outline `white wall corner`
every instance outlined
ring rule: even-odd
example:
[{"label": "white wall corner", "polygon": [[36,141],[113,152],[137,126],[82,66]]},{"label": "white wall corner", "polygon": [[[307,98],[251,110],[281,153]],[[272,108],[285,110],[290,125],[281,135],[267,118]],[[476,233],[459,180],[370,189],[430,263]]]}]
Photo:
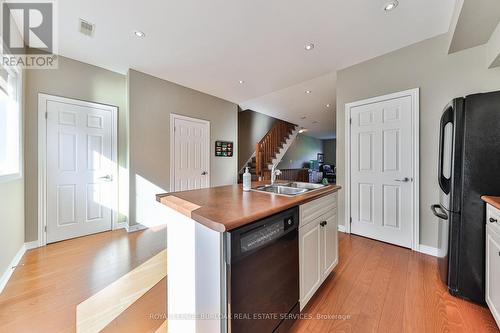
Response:
[{"label": "white wall corner", "polygon": [[438,248],[437,248],[422,244],[420,244],[419,247],[418,252],[436,257],[438,256]]},{"label": "white wall corner", "polygon": [[343,233],[347,232],[345,230],[345,226],[343,225],[338,225],[338,231]]},{"label": "white wall corner", "polygon": [[453,46],[452,46],[455,33],[459,20],[461,11],[464,4],[464,0],[457,0],[455,4],[454,10],[451,18],[450,25],[448,33],[448,51],[449,53],[453,53]]},{"label": "white wall corner", "polygon": [[12,260],[7,268],[2,274],[0,278],[0,293],[3,293],[2,292],[9,280],[15,269],[15,268],[19,263],[26,251],[26,249],[25,244],[23,244]]},{"label": "white wall corner", "polygon": [[500,23],[499,23],[496,28],[489,40],[487,46],[487,54],[488,66],[489,68],[493,68],[500,67]]}]

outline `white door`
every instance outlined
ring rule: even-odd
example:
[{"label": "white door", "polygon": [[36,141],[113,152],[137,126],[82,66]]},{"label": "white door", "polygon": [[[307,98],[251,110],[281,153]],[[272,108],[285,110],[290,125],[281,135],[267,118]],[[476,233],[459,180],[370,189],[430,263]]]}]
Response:
[{"label": "white door", "polygon": [[351,137],[350,165],[351,181],[350,185],[351,201],[351,233],[360,235],[405,247],[412,248],[413,224],[413,188],[414,184],[413,155],[413,134],[412,127],[413,111],[412,96],[407,95],[401,97],[388,99],[357,106],[351,107]]},{"label": "white door", "polygon": [[114,132],[113,128],[115,119],[111,108],[107,107],[101,109],[95,104],[59,98],[46,100],[47,134],[46,149],[47,233],[47,243],[110,230],[112,226],[113,207],[116,201],[116,167],[113,140]]},{"label": "white door", "polygon": [[191,190],[209,187],[210,181],[209,169],[210,157],[210,123],[207,121],[176,115],[171,115],[171,122],[173,122],[173,141],[172,145],[173,153],[173,158],[172,173],[171,177],[173,186],[172,191],[180,191]]}]

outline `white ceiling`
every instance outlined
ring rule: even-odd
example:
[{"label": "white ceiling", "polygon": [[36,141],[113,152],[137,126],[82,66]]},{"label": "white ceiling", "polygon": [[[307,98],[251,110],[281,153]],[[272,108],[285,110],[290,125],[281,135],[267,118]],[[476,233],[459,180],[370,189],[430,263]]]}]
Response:
[{"label": "white ceiling", "polygon": [[[323,125],[328,113],[323,110],[326,103],[335,103],[335,77],[327,74],[357,63],[448,31],[455,0],[400,0],[400,5],[392,12],[386,13],[382,10],[386,0],[317,0],[313,1],[291,0],[184,0],[180,1],[160,0],[135,1],[131,0],[58,0],[59,54],[122,73],[131,68],[249,107],[254,110],[292,121],[305,112],[308,117],[302,126],[311,128],[310,119],[321,121],[321,126],[310,130],[312,135],[327,136],[328,129]],[[79,17],[96,24],[95,36],[91,38],[78,33]],[[146,38],[139,39],[132,34],[135,29],[146,33]],[[315,50],[308,52],[304,50],[304,45],[309,42],[315,43]],[[311,94],[307,95],[299,91],[307,87],[306,81],[310,83]],[[330,132],[330,136],[334,136],[332,115]]]},{"label": "white ceiling", "polygon": [[[335,137],[335,108],[336,96],[335,92],[336,78],[335,72],[283,89],[240,103],[240,108],[245,109],[258,110],[258,111],[279,119],[284,119],[307,129],[307,134],[322,139],[329,139]],[[305,93],[306,90],[311,90],[310,94]],[[328,103],[331,107],[325,107]]]}]

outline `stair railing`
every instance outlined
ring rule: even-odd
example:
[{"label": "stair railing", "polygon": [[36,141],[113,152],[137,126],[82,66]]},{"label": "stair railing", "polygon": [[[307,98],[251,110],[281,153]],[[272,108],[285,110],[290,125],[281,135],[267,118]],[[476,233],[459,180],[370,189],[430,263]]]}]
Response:
[{"label": "stair railing", "polygon": [[264,172],[268,164],[272,162],[282,145],[296,126],[290,123],[284,121],[278,120],[262,139],[256,145],[256,174],[261,180],[267,178],[267,172]]}]

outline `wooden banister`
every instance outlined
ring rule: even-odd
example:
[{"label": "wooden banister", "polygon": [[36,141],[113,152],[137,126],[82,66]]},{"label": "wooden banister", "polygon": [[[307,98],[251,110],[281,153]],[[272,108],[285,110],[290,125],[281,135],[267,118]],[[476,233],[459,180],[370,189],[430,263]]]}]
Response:
[{"label": "wooden banister", "polygon": [[256,175],[261,179],[267,178],[267,172],[264,172],[267,165],[272,162],[281,147],[286,141],[290,134],[296,126],[296,125],[284,121],[278,120],[262,139],[256,145]]}]

